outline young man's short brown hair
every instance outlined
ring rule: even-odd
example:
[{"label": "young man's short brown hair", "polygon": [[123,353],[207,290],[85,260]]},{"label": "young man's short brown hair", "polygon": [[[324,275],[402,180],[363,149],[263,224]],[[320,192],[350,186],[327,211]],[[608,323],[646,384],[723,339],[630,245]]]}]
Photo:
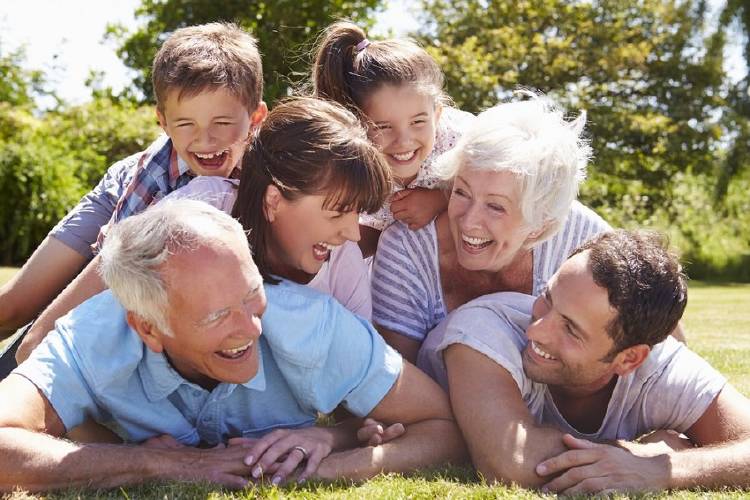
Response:
[{"label": "young man's short brown hair", "polygon": [[664,340],[676,327],[687,305],[687,278],[683,273],[678,258],[669,251],[666,240],[660,233],[645,231],[629,231],[620,229],[601,234],[579,247],[574,254],[588,251],[589,266],[596,284],[607,290],[610,305],[617,311],[617,317],[608,325],[607,332],[614,342],[614,347],[608,358],[612,359],[617,353],[631,346],[641,344],[652,346]]},{"label": "young man's short brown hair", "polygon": [[225,88],[245,105],[249,113],[253,113],[262,100],[263,84],[262,65],[255,38],[234,24],[228,23],[209,23],[201,25],[182,28],[175,31],[164,43],[155,56],[152,71],[152,80],[158,110],[163,113],[168,92],[173,89],[179,90],[179,97],[195,95],[202,92]]}]

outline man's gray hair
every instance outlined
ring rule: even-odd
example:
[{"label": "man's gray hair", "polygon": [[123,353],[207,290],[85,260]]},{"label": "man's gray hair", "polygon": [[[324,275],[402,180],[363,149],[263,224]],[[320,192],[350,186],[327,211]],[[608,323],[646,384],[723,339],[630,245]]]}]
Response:
[{"label": "man's gray hair", "polygon": [[167,320],[168,297],[163,272],[163,267],[170,255],[192,251],[204,246],[226,246],[233,240],[247,242],[246,236],[240,224],[229,215],[204,202],[186,199],[176,199],[163,202],[116,224],[108,234],[100,254],[101,260],[99,271],[104,283],[109,287],[125,309],[138,315],[167,334],[172,335]]},{"label": "man's gray hair", "polygon": [[520,195],[520,209],[528,231],[544,229],[534,243],[541,242],[555,234],[564,221],[577,194],[579,185],[585,178],[587,164],[591,156],[591,148],[582,134],[586,119],[585,110],[574,121],[567,121],[561,109],[549,97],[524,91],[527,100],[500,104],[480,113],[458,142],[455,148],[446,153],[439,159],[437,167],[438,173],[443,179],[452,180],[462,167],[498,172],[511,172],[518,178]]}]

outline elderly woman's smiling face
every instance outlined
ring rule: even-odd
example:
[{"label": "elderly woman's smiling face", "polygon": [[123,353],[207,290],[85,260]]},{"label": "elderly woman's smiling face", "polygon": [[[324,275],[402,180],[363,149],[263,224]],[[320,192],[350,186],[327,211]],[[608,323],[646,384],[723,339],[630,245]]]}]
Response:
[{"label": "elderly woman's smiling face", "polygon": [[458,262],[464,268],[470,270],[499,271],[513,262],[526,248],[524,244],[530,236],[531,231],[525,223],[521,212],[519,183],[517,176],[510,172],[494,172],[463,166],[457,172],[448,207],[448,214],[451,232],[456,249]]}]

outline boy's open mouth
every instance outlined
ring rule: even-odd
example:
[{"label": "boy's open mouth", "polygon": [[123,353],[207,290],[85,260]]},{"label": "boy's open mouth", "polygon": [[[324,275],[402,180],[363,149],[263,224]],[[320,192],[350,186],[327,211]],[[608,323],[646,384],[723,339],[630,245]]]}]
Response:
[{"label": "boy's open mouth", "polygon": [[229,154],[229,148],[219,152],[209,153],[198,153],[194,152],[193,154],[199,164],[203,167],[207,169],[217,169],[224,165],[226,159]]}]

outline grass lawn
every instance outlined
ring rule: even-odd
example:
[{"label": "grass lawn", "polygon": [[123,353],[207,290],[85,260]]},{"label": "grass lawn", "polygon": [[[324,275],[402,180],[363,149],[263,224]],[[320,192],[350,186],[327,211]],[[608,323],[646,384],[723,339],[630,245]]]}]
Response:
[{"label": "grass lawn", "polygon": [[[96,497],[118,499],[162,498],[167,499],[209,498],[213,499],[236,498],[316,499],[321,498],[347,499],[464,498],[498,499],[503,498],[540,498],[537,493],[522,489],[497,486],[491,487],[481,483],[469,469],[452,468],[425,472],[409,478],[391,475],[378,477],[358,486],[345,483],[296,485],[280,488],[260,487],[240,492],[225,492],[211,486],[176,484],[152,485],[97,492],[82,490],[46,495],[45,498],[72,499]],[[746,395],[750,396],[750,294],[750,284],[732,285],[720,285],[692,282],[690,286],[690,299],[684,321],[690,346],[726,375],[732,384]],[[725,490],[712,492],[679,492],[672,494],[648,495],[648,498],[663,498],[698,499],[708,497],[737,499],[750,497],[750,491]],[[12,270],[0,267],[0,284],[11,277]],[[19,493],[9,496],[14,499],[42,498]]]}]

